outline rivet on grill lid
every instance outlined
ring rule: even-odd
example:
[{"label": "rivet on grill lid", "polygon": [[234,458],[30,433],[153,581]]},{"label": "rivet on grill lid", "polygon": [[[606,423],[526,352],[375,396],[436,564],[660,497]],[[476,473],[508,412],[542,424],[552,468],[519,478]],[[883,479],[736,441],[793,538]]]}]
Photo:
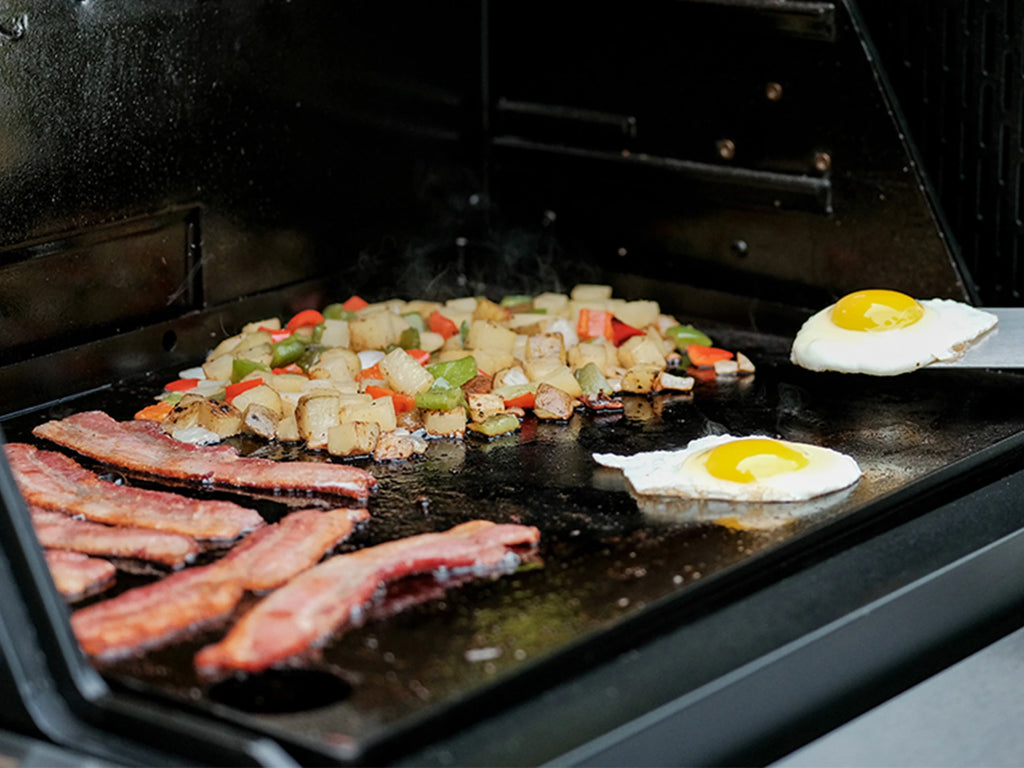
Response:
[{"label": "rivet on grill lid", "polygon": [[821,172],[827,172],[831,167],[832,159],[829,153],[825,152],[819,152],[814,155],[813,162],[815,169]]},{"label": "rivet on grill lid", "polygon": [[767,83],[765,89],[765,95],[768,100],[775,102],[781,100],[783,93],[783,89],[780,83],[772,81]]},{"label": "rivet on grill lid", "polygon": [[735,155],[735,145],[733,141],[729,139],[721,139],[715,144],[719,155],[722,159],[731,160]]}]

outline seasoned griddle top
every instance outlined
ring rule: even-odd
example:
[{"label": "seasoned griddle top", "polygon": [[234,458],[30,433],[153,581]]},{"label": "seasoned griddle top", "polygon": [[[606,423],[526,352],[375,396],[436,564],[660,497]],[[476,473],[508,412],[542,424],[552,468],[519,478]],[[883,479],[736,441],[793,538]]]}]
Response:
[{"label": "seasoned griddle top", "polygon": [[[479,715],[510,680],[543,686],[587,659],[613,652],[626,634],[635,643],[669,614],[676,624],[776,575],[780,562],[840,535],[852,522],[885,517],[898,508],[907,490],[926,489],[987,449],[1024,430],[1024,400],[1018,396],[1023,379],[1017,374],[929,370],[894,378],[809,373],[788,364],[786,339],[719,330],[716,342],[746,352],[759,367],[753,377],[700,381],[692,395],[627,396],[622,413],[578,413],[567,423],[539,423],[528,416],[521,431],[489,442],[438,440],[420,458],[397,464],[358,463],[377,476],[380,487],[368,504],[372,519],[342,551],[480,518],[536,525],[542,533],[539,557],[512,575],[463,583],[421,577],[397,584],[360,625],[328,643],[305,667],[214,683],[198,678],[190,666],[193,653],[220,633],[216,627],[167,647],[99,667],[111,680],[204,708],[215,703],[218,711],[337,758],[358,758],[364,750],[398,737],[410,724],[436,720],[433,736],[443,735],[441,714],[472,701]],[[865,474],[856,488],[813,503],[795,505],[693,504],[661,500],[639,503],[626,489],[618,473],[597,466],[590,454],[676,448],[701,435],[726,432],[739,435],[761,433],[832,447],[856,458]],[[157,392],[164,375],[121,385],[3,423],[8,440],[30,440],[30,429],[42,421],[95,407],[126,419]],[[231,497],[273,518],[289,508],[288,498]],[[282,449],[241,441],[242,451],[288,459]],[[146,582],[147,575],[124,575],[122,586]]]}]

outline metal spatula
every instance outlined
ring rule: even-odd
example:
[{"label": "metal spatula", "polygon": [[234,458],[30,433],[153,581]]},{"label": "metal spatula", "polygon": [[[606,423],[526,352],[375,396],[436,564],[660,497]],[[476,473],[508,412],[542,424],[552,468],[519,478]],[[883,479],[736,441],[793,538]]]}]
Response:
[{"label": "metal spatula", "polygon": [[984,368],[1005,369],[1024,368],[1024,307],[997,308],[983,307],[985,311],[997,315],[999,319],[996,327],[968,349],[962,357],[954,361],[933,363],[927,367]]}]

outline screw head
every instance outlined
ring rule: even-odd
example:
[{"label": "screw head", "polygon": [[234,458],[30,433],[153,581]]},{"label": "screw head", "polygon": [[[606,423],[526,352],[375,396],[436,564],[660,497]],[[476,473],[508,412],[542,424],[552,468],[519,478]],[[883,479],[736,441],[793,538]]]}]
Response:
[{"label": "screw head", "polygon": [[722,159],[729,160],[733,159],[735,155],[735,145],[733,141],[729,139],[722,139],[716,142],[716,148],[719,155]]}]

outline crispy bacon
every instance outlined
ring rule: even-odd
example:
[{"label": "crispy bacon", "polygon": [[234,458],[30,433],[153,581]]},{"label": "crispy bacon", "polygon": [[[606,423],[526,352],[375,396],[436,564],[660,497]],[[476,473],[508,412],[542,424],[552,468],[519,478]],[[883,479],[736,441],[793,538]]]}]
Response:
[{"label": "crispy bacon", "polygon": [[184,570],[157,582],[125,592],[115,598],[81,609],[71,616],[72,627],[84,651],[91,656],[111,657],[163,642],[180,633],[227,615],[248,590],[265,590],[279,586],[313,564],[350,534],[356,523],[368,517],[366,510],[337,509],[325,512],[311,509],[296,512],[253,533],[221,559],[209,565]]},{"label": "crispy bacon", "polygon": [[40,545],[51,549],[77,552],[88,555],[140,559],[178,568],[192,561],[200,550],[195,539],[183,535],[128,526],[109,526],[75,518],[63,513],[30,506],[31,519]]},{"label": "crispy bacon", "polygon": [[231,446],[197,446],[175,440],[163,432],[158,424],[146,421],[118,422],[101,411],[79,413],[59,421],[51,421],[35,427],[34,434],[74,450],[91,458],[142,473],[215,485],[279,491],[311,491],[344,495],[364,500],[377,482],[371,474],[356,467],[326,462],[279,462],[268,459],[243,457]]},{"label": "crispy bacon", "polygon": [[422,534],[334,557],[310,569],[261,601],[234,626],[224,639],[201,650],[196,658],[197,668],[208,674],[242,671],[257,672],[279,664],[314,647],[349,621],[354,611],[367,602],[383,583],[408,575],[442,569],[495,567],[505,561],[513,547],[536,545],[540,533],[534,527],[477,520],[457,526],[444,533]]},{"label": "crispy bacon", "polygon": [[112,564],[105,560],[88,556],[84,554],[60,550],[46,550],[44,554],[51,576],[58,591],[68,599],[73,599],[102,590],[113,582],[116,570]]},{"label": "crispy bacon", "polygon": [[174,493],[123,486],[104,480],[61,453],[39,450],[29,444],[11,443],[4,448],[19,489],[29,503],[42,508],[57,510],[98,522],[114,525],[128,525],[176,533],[203,539],[231,540],[264,525],[259,512],[225,501],[191,499]]}]

